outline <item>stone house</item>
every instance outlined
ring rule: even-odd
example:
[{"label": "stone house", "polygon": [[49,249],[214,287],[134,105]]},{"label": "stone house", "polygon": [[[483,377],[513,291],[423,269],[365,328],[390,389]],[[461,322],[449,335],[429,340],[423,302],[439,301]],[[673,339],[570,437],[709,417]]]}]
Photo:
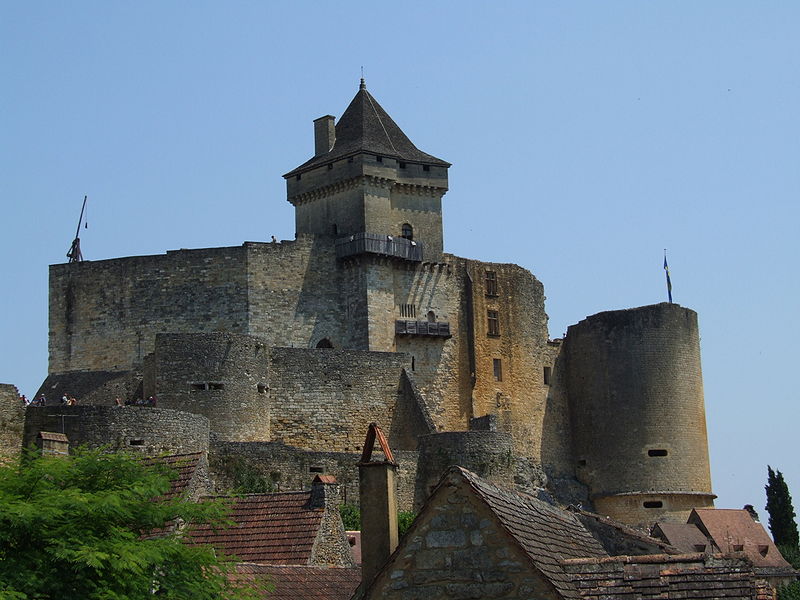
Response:
[{"label": "stone house", "polygon": [[[765,600],[773,597],[769,583],[756,575],[750,562],[743,558],[697,553],[686,554],[637,533],[624,547],[645,551],[637,556],[610,556],[605,547],[618,546],[626,528],[614,529],[610,540],[603,538],[611,532],[601,527],[587,528],[575,513],[558,509],[527,494],[496,486],[459,467],[454,467],[446,473],[403,540],[374,577],[365,579],[353,599],[427,599],[508,598],[574,599],[626,598],[637,599],[734,598],[740,600]],[[671,553],[651,554],[653,548],[660,548]]]}]

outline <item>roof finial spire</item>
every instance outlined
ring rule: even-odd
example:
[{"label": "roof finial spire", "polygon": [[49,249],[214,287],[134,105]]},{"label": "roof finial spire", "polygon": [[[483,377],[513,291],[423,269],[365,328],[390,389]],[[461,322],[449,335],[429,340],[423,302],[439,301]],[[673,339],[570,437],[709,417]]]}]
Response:
[{"label": "roof finial spire", "polygon": [[364,75],[364,69],[362,65],[361,68],[361,76],[359,89],[362,90],[366,90],[366,87]]}]

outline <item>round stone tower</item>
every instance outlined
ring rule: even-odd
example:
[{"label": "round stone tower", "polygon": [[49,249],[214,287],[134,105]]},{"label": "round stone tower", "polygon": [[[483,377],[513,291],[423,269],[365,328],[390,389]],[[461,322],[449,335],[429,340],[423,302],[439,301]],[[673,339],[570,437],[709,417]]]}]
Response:
[{"label": "round stone tower", "polygon": [[577,478],[589,487],[591,497],[598,512],[627,523],[642,524],[664,519],[685,521],[691,508],[713,506],[706,429],[697,320],[696,312],[674,304],[662,303],[638,308],[596,314],[569,328],[565,342],[566,371]]}]

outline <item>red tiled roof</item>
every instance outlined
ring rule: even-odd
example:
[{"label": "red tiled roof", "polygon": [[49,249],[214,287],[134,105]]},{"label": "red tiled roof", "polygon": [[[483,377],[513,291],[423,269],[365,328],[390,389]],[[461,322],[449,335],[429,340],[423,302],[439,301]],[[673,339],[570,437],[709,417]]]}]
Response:
[{"label": "red tiled roof", "polygon": [[656,555],[633,557],[615,557],[603,559],[572,559],[563,561],[564,568],[577,587],[582,599],[597,600],[615,599],[646,600],[698,599],[705,598],[724,598],[728,600],[755,600],[761,597],[755,582],[756,577],[748,563],[743,560],[704,556],[700,554],[682,555]]},{"label": "red tiled roof", "polygon": [[690,515],[689,522],[697,525],[701,530],[705,530],[723,553],[742,552],[750,559],[755,567],[767,567],[792,568],[782,556],[761,524],[754,521],[750,514],[745,509],[694,509]]},{"label": "red tiled roof", "polygon": [[704,552],[718,551],[719,550],[712,546],[710,541],[695,524],[686,523],[660,522],[655,525],[653,530],[653,534],[664,539],[670,544],[685,553]]},{"label": "red tiled roof", "polygon": [[187,531],[187,537],[190,543],[211,545],[227,554],[235,555],[242,562],[279,565],[307,565],[311,557],[313,545],[318,533],[324,510],[307,508],[310,498],[310,492],[284,492],[282,493],[245,495],[234,499],[230,517],[236,524],[229,528],[215,530],[210,525],[196,524]]},{"label": "red tiled roof", "polygon": [[243,582],[251,581],[260,576],[267,576],[274,586],[274,590],[265,595],[266,600],[304,600],[310,598],[321,600],[349,600],[360,582],[362,572],[357,568],[341,568],[298,566],[284,566],[262,565],[243,563],[236,566],[237,574],[236,579]]},{"label": "red tiled roof", "polygon": [[318,475],[314,478],[313,483],[318,483],[316,482],[327,484],[333,484],[337,483],[335,476],[331,475]]},{"label": "red tiled roof", "polygon": [[194,475],[203,456],[202,452],[188,454],[163,456],[146,458],[143,462],[149,465],[163,465],[175,470],[177,475],[171,482],[170,490],[161,497],[164,499],[171,499],[175,497],[180,496],[186,491]]}]

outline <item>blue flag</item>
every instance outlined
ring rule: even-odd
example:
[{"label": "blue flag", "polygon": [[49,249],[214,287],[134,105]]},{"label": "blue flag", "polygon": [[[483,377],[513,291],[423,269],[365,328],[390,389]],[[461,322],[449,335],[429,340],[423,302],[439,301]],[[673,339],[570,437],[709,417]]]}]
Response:
[{"label": "blue flag", "polygon": [[667,260],[666,253],[665,251],[664,260],[664,264],[663,266],[666,273],[666,280],[668,293],[669,303],[672,303],[672,286],[670,277],[670,273]]}]

